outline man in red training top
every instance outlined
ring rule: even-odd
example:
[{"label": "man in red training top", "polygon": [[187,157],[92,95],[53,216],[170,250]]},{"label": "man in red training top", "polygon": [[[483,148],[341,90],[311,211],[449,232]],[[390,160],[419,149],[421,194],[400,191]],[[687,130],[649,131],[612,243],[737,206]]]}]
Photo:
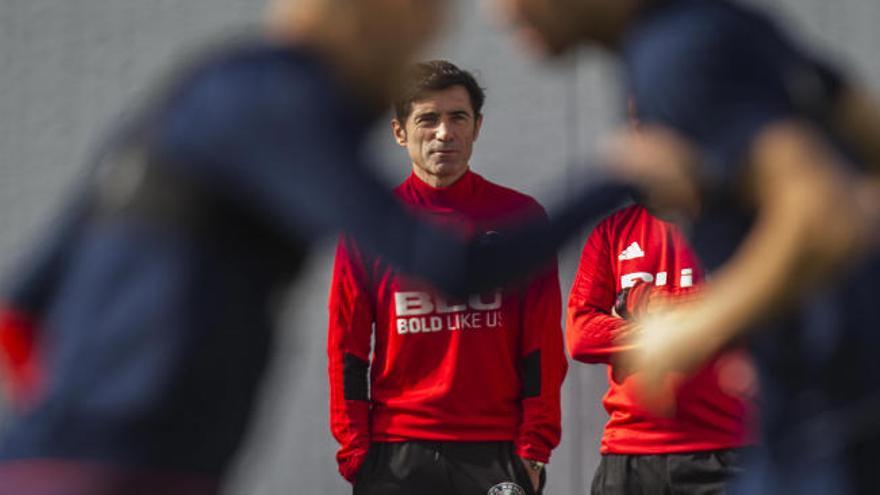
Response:
[{"label": "man in red training top", "polygon": [[609,364],[609,389],[602,402],[610,416],[601,443],[602,459],[593,479],[592,493],[606,495],[682,493],[724,493],[727,483],[741,468],[741,448],[749,444],[748,405],[742,398],[742,380],[748,378],[750,366],[746,356],[739,352],[729,352],[694,375],[677,384],[676,402],[671,417],[658,417],[649,413],[634,400],[634,376],[620,365],[618,358],[630,348],[625,343],[627,333],[638,331],[628,320],[648,310],[653,299],[689,297],[703,278],[699,262],[679,230],[674,225],[655,218],[644,205],[636,204],[615,212],[597,225],[586,242],[568,302],[567,341],[572,358],[587,363]]},{"label": "man in red training top", "polygon": [[[341,445],[337,458],[341,474],[354,485],[354,494],[538,494],[543,483],[543,467],[560,438],[560,388],[567,368],[560,325],[561,299],[556,265],[549,266],[524,285],[453,300],[420,281],[405,277],[343,236],[337,251],[331,288],[328,344],[332,432]],[[488,242],[506,231],[498,219],[514,212],[521,217],[539,217],[546,214],[533,198],[489,182],[469,169],[469,159],[482,122],[483,92],[471,74],[446,61],[432,61],[414,66],[407,87],[395,105],[394,136],[411,157],[413,174],[394,190],[399,200],[430,220],[460,230],[464,237],[482,236]]]}]

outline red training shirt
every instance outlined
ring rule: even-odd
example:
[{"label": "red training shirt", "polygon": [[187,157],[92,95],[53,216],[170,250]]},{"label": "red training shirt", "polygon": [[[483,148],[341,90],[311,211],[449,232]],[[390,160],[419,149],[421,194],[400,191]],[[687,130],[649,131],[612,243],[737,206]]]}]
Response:
[{"label": "red training shirt", "polygon": [[[382,261],[363,252],[344,236],[338,246],[330,295],[328,345],[332,432],[341,445],[337,455],[340,472],[346,479],[353,480],[372,441],[395,442],[415,439],[441,441],[512,441],[519,456],[545,462],[560,439],[560,388],[567,368],[561,326],[561,298],[555,261],[526,285],[471,296],[466,300],[451,300],[420,281],[403,276]],[[451,186],[443,189],[434,188],[412,175],[394,191],[400,200],[433,221],[461,231],[464,236],[486,235],[489,243],[493,232],[504,232],[503,218],[512,214],[545,216],[543,209],[530,197],[492,183],[470,171]],[[369,397],[367,398],[366,366],[369,365]],[[376,340],[371,354],[371,336]]]},{"label": "red training shirt", "polygon": [[634,205],[613,213],[597,225],[585,244],[568,303],[567,344],[573,358],[582,362],[608,364],[609,389],[602,402],[610,417],[605,429],[600,448],[601,453],[632,454],[661,454],[735,448],[750,443],[748,421],[749,404],[739,397],[725,392],[719,385],[719,378],[727,369],[735,373],[747,358],[741,350],[723,354],[677,388],[675,414],[670,418],[656,417],[640,406],[635,398],[633,376],[611,365],[611,357],[627,348],[616,341],[630,329],[628,321],[611,315],[617,293],[640,280],[654,285],[654,290],[662,290],[674,295],[688,292],[704,278],[699,262],[676,226],[653,217],[642,205]]},{"label": "red training shirt", "polygon": [[38,349],[38,325],[34,318],[25,312],[0,303],[0,382],[13,406],[20,410],[26,409],[38,398],[42,390],[43,374],[42,363]]}]

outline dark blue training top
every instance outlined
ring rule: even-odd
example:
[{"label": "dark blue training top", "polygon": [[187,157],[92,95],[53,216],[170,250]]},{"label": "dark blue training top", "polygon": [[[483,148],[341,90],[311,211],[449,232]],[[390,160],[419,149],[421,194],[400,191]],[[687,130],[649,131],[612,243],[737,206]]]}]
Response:
[{"label": "dark blue training top", "polygon": [[[743,206],[735,191],[754,138],[770,123],[791,118],[805,119],[821,130],[829,131],[829,114],[843,83],[837,74],[785,36],[765,15],[724,0],[658,1],[630,30],[621,49],[630,88],[635,98],[640,120],[672,127],[691,139],[702,152],[702,174],[708,193],[704,212],[694,227],[694,246],[709,268],[716,268],[730,256],[748,230],[753,213]],[[761,333],[755,347],[762,369],[763,408],[761,414],[767,442],[780,463],[810,462],[852,454],[859,442],[876,441],[880,414],[880,369],[873,354],[880,344],[880,305],[873,302],[880,288],[880,262],[874,260],[863,264],[832,288],[813,294],[790,315],[770,324],[773,330]],[[865,465],[877,460],[876,448],[870,457],[861,459]],[[829,141],[838,142],[834,135],[828,134]],[[809,457],[795,454],[810,451]]]},{"label": "dark blue training top", "polygon": [[580,225],[604,214],[629,194],[628,187],[595,187],[549,223],[539,222],[490,243],[472,242],[422,223],[405,211],[365,165],[360,148],[377,112],[367,108],[325,66],[308,53],[258,42],[242,45],[191,67],[174,81],[100,153],[94,171],[52,233],[13,279],[7,298],[14,306],[40,317],[49,347],[47,396],[32,412],[15,422],[0,444],[0,458],[88,458],[135,465],[221,473],[241,440],[270,346],[276,295],[296,274],[299,263],[315,239],[341,229],[351,233],[362,245],[403,269],[457,295],[521,277],[540,264]]}]

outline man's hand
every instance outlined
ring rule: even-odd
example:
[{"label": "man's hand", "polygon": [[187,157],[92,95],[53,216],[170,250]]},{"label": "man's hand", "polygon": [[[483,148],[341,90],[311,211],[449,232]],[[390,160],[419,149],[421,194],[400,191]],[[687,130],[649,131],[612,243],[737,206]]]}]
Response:
[{"label": "man's hand", "polygon": [[637,319],[647,312],[652,301],[658,299],[653,285],[642,280],[638,280],[633,286],[625,288],[617,295],[612,311],[612,315],[618,317],[628,320]]},{"label": "man's hand", "polygon": [[541,469],[535,469],[532,465],[532,461],[519,457],[519,458],[523,465],[525,470],[528,475],[533,488],[534,492],[537,493],[540,487]]}]

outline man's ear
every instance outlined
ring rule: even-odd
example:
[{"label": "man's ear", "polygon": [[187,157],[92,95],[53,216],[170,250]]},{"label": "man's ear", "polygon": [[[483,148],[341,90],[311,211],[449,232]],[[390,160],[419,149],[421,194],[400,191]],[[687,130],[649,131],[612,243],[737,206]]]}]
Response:
[{"label": "man's ear", "polygon": [[474,142],[478,139],[483,121],[483,116],[484,115],[480,114],[476,117],[475,121]]},{"label": "man's ear", "polygon": [[407,147],[407,134],[406,130],[405,125],[395,118],[391,121],[392,131],[396,141],[402,147]]}]

